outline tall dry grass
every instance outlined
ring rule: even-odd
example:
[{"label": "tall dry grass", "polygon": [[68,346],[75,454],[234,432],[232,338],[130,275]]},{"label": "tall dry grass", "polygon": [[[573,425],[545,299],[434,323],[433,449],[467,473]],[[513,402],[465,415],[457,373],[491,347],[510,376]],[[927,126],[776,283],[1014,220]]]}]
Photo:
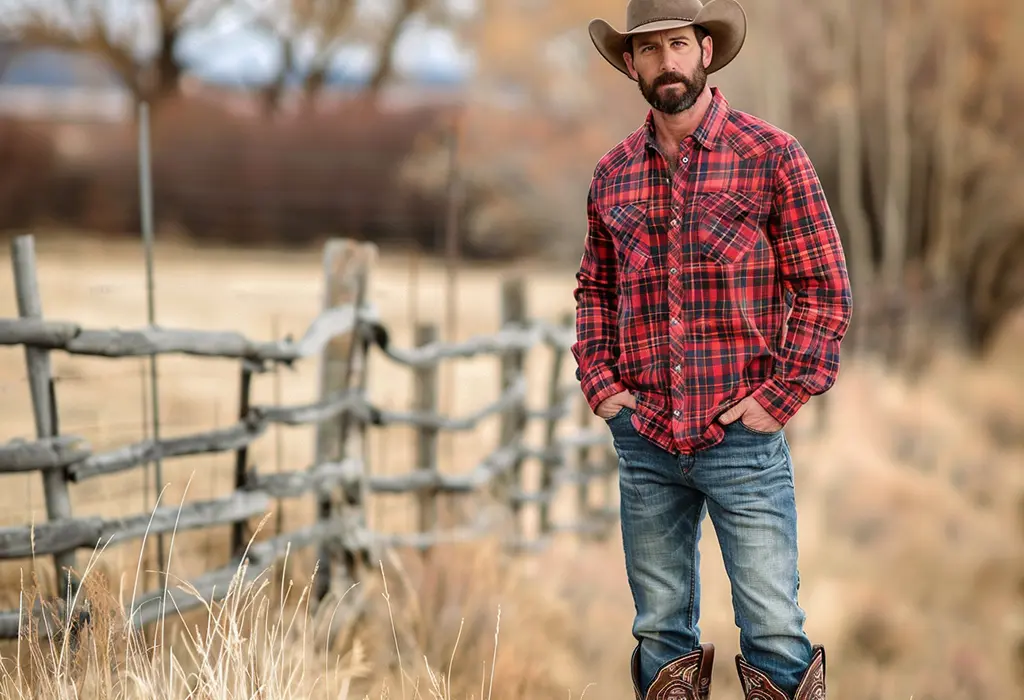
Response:
[{"label": "tall dry grass", "polygon": [[[176,614],[172,608],[167,619],[145,631],[137,630],[125,612],[135,602],[112,594],[108,583],[88,569],[74,604],[85,603],[89,621],[54,614],[50,604],[39,622],[27,613],[25,635],[0,661],[0,698],[206,698],[222,700],[241,698],[340,698],[375,696],[447,700],[452,697],[512,698],[552,689],[530,667],[541,659],[528,657],[527,646],[513,636],[510,651],[529,662],[511,672],[497,663],[501,615],[500,604],[495,607],[491,630],[486,634],[480,607],[472,619],[461,618],[446,659],[437,644],[452,625],[436,618],[433,610],[426,621],[419,605],[432,602],[413,587],[443,581],[450,585],[469,572],[491,570],[469,551],[453,561],[449,552],[440,552],[450,560],[414,584],[400,566],[391,570],[390,588],[386,566],[382,561],[379,577],[358,584],[379,595],[386,614],[372,608],[362,616],[339,616],[339,607],[355,588],[317,605],[310,604],[310,581],[296,581],[271,569],[247,583],[244,564],[222,601],[206,601],[198,613]],[[183,581],[178,586],[202,600],[201,594]],[[23,595],[27,608],[35,597],[29,586]],[[424,623],[431,624],[428,640],[423,639]],[[40,640],[35,634],[45,629],[51,633]],[[504,675],[495,693],[495,676]],[[392,598],[403,601],[397,610]],[[479,693],[475,690],[479,670]]]}]

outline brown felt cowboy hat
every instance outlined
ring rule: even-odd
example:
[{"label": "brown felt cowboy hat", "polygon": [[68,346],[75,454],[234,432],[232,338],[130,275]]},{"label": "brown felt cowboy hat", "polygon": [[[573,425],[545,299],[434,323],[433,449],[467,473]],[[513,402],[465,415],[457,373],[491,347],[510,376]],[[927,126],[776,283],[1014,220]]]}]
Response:
[{"label": "brown felt cowboy hat", "polygon": [[711,73],[721,69],[734,59],[744,43],[746,32],[746,14],[736,0],[711,0],[705,4],[698,0],[629,0],[626,9],[626,30],[621,32],[612,27],[608,22],[600,18],[592,20],[589,25],[590,36],[599,53],[613,66],[632,79],[623,58],[628,37],[638,34],[680,28],[696,24],[704,27],[713,39],[713,59],[706,73]]}]

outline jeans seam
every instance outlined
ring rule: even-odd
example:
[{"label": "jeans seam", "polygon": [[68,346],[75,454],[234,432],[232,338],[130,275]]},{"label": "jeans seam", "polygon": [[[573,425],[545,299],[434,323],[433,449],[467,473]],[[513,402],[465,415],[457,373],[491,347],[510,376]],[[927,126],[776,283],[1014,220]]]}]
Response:
[{"label": "jeans seam", "polygon": [[690,598],[688,610],[688,626],[693,630],[696,626],[696,622],[694,619],[694,614],[697,582],[698,532],[699,525],[704,509],[703,505],[697,508],[697,513],[694,519],[691,562],[690,571],[691,575],[690,588]]},{"label": "jeans seam", "polygon": [[[622,450],[617,437],[613,433],[612,438],[612,442],[616,453],[618,472],[620,476],[620,490],[623,485],[621,480],[625,477],[626,470],[630,468],[630,465],[622,454]],[[631,478],[628,485],[640,502],[646,504],[646,500],[644,499],[639,487]],[[609,422],[615,419],[614,415],[613,417],[608,419]],[[628,410],[625,406],[622,410]]]}]

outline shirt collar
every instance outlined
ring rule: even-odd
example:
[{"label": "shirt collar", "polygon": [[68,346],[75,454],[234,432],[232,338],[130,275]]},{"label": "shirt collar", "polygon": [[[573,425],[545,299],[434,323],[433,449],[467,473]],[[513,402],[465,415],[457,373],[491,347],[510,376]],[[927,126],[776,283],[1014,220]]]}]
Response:
[{"label": "shirt collar", "polygon": [[[693,137],[696,142],[708,150],[715,150],[728,118],[729,104],[719,88],[711,87],[712,100],[702,120],[693,133]],[[653,110],[649,110],[645,122],[643,130],[645,146],[657,148],[657,139],[653,116]]]}]

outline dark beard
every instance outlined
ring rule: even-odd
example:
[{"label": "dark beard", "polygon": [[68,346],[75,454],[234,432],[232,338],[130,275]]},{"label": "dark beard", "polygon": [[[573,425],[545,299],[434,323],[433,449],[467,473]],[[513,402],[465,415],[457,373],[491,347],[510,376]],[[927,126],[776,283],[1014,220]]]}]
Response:
[{"label": "dark beard", "polygon": [[[678,114],[692,107],[706,85],[707,75],[702,63],[698,62],[693,76],[689,78],[679,72],[667,72],[660,75],[650,84],[646,83],[641,76],[638,80],[638,85],[642,94],[653,109],[668,114]],[[658,92],[658,88],[672,83],[675,91],[662,94]]]}]

